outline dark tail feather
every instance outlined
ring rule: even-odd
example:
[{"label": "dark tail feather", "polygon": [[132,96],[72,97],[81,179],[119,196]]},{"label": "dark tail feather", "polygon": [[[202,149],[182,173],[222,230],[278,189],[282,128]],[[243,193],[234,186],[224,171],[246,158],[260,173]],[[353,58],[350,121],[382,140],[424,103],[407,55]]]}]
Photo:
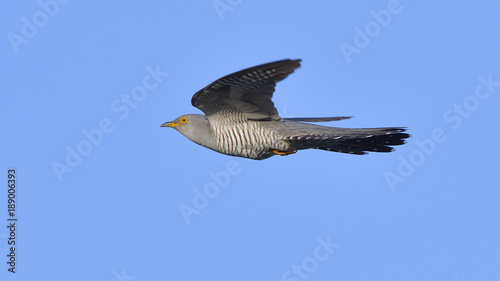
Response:
[{"label": "dark tail feather", "polygon": [[392,146],[402,145],[406,143],[405,139],[409,138],[410,134],[404,133],[407,128],[394,127],[390,128],[351,129],[337,128],[328,128],[327,131],[322,128],[323,132],[304,135],[297,135],[286,138],[294,148],[298,150],[311,148],[344,153],[362,155],[368,152],[390,152],[394,150]]},{"label": "dark tail feather", "polygon": [[404,140],[412,136],[404,132],[407,130],[404,128],[378,128],[376,129],[353,129],[350,133],[348,128],[344,135],[332,137],[335,141],[315,147],[315,148],[323,150],[360,155],[366,154],[368,152],[391,152],[395,149],[391,146],[401,145],[407,142]]}]

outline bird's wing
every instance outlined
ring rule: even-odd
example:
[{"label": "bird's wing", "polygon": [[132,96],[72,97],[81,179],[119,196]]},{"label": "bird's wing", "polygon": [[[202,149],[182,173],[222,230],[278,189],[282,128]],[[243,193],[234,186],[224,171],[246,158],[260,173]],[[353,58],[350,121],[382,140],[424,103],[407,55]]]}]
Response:
[{"label": "bird's wing", "polygon": [[282,118],[282,120],[289,121],[309,122],[323,122],[338,121],[353,118],[351,117],[320,117],[316,118],[314,117],[312,118]]},{"label": "bird's wing", "polygon": [[247,120],[279,120],[280,116],[272,101],[272,97],[275,90],[276,83],[282,80],[292,73],[296,68],[300,67],[300,59],[296,60],[286,59],[245,69],[223,77],[215,81],[196,93],[192,98],[192,105],[205,113],[209,119],[213,115],[230,116],[234,116],[241,112]]}]

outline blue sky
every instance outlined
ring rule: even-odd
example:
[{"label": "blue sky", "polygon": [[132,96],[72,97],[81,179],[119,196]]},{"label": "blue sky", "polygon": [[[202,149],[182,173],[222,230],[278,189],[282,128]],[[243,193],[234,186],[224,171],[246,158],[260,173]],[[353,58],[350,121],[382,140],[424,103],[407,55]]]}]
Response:
[{"label": "blue sky", "polygon": [[[0,280],[345,280],[499,280],[500,240],[498,165],[500,69],[499,4],[489,1],[443,3],[439,1],[253,1],[239,0],[118,2],[42,0],[3,3],[0,12],[2,99],[0,114],[2,133],[0,156],[5,191],[0,192],[1,225],[0,232]],[[358,156],[311,150],[288,156],[256,161],[222,155],[196,145],[173,130],[159,126],[185,113],[200,113],[190,105],[191,95],[212,81],[240,69],[285,58],[303,58],[302,67],[277,86],[274,101],[282,117],[355,116],[349,120],[328,124],[343,127],[408,126],[413,137],[393,153]],[[16,274],[8,271],[9,240],[7,170],[16,169]]]}]

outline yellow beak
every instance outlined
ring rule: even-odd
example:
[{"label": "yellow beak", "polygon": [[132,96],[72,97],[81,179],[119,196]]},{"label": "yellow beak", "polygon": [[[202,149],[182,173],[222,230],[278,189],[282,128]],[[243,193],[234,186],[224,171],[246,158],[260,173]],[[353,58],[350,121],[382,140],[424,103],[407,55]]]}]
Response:
[{"label": "yellow beak", "polygon": [[162,124],[161,127],[169,127],[173,128],[177,126],[179,126],[180,128],[181,124],[173,122],[166,122]]}]

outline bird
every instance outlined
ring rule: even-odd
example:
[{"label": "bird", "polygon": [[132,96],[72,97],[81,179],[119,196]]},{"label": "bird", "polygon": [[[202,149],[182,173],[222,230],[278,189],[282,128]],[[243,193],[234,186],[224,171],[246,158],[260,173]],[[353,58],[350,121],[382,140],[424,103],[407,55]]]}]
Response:
[{"label": "bird", "polygon": [[360,155],[370,152],[392,152],[394,146],[405,144],[410,135],[406,131],[407,127],[355,128],[343,128],[318,125],[313,123],[345,120],[352,117],[347,116],[339,117],[281,118],[272,100],[277,82],[281,81],[301,66],[301,59],[285,59],[248,68],[228,75],[216,80],[193,95],[191,102],[193,106],[201,110],[204,114],[188,114],[182,115],[172,121],[163,123],[161,127],[173,128],[193,142],[220,153],[232,156],[261,160],[277,155],[284,156],[293,154],[300,150],[312,149]]}]

